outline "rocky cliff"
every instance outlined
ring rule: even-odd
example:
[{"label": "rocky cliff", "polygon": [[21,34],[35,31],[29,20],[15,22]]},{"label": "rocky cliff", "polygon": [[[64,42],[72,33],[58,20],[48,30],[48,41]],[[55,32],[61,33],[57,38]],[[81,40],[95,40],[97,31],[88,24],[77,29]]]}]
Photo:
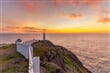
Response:
[{"label": "rocky cliff", "polygon": [[32,44],[32,45],[34,49],[34,56],[40,56],[40,65],[41,73],[91,73],[91,70],[90,72],[87,68],[86,69],[83,65],[76,56],[76,55],[69,51],[63,47],[61,46],[55,45],[51,42],[47,40],[43,41],[39,41]]}]

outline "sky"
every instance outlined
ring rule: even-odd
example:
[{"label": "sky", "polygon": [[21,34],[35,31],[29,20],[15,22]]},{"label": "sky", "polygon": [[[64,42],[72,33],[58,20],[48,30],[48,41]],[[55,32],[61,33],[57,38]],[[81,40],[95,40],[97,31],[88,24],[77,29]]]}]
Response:
[{"label": "sky", "polygon": [[0,0],[0,30],[1,28],[0,33],[39,33],[43,31],[45,29],[46,32],[49,33],[107,33],[110,31],[109,26],[110,28],[110,5],[109,7],[110,0]]}]

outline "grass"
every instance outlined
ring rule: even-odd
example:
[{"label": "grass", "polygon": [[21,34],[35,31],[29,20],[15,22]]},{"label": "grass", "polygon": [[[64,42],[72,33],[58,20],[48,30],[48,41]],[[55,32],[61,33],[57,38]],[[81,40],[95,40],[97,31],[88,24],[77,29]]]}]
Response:
[{"label": "grass", "polygon": [[60,69],[56,64],[52,63],[47,63],[45,66],[45,67],[48,72],[49,73],[58,73],[59,69]]},{"label": "grass", "polygon": [[43,57],[45,54],[49,49],[42,46],[43,47],[38,48],[34,48],[34,56],[40,56],[40,58],[44,58]]},{"label": "grass", "polygon": [[19,72],[24,73],[29,73],[27,72],[28,70],[28,60],[25,59],[22,55],[17,52],[16,51],[16,45],[14,44],[10,45],[8,45],[6,46],[0,47],[0,54],[1,52],[0,57],[0,72],[5,73],[21,73]]},{"label": "grass", "polygon": [[15,48],[15,44],[10,44],[12,45],[8,45],[0,47],[0,49],[4,49]]},{"label": "grass", "polygon": [[33,45],[34,51],[34,56],[40,56],[41,60],[45,55],[46,53],[50,51],[54,51],[54,50],[51,46],[51,48],[47,46],[46,47],[43,43],[40,43]]},{"label": "grass", "polygon": [[65,64],[69,65],[67,66],[72,66],[73,67],[80,73],[84,73],[80,67],[73,61],[66,56],[64,56],[64,60]]}]

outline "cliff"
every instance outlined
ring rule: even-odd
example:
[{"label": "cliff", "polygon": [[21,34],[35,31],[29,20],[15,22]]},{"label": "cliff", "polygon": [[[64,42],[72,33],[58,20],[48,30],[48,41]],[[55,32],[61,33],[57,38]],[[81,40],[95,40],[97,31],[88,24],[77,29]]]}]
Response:
[{"label": "cliff", "polygon": [[40,65],[41,73],[91,73],[91,70],[90,72],[87,68],[86,69],[83,65],[76,56],[76,55],[69,51],[65,48],[61,46],[55,45],[51,42],[47,40],[43,41],[39,41],[32,44],[32,45],[34,49],[34,56],[40,56]]}]

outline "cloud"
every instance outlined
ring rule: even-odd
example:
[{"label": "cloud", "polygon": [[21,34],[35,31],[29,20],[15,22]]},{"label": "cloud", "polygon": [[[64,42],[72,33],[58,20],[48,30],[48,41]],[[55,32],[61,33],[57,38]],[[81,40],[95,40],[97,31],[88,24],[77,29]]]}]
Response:
[{"label": "cloud", "polygon": [[110,18],[101,18],[97,20],[98,22],[102,23],[106,23],[110,22]]},{"label": "cloud", "polygon": [[61,14],[62,16],[68,18],[73,19],[82,18],[84,16],[82,14],[78,13],[71,13],[69,14]]},{"label": "cloud", "polygon": [[33,27],[22,27],[23,29],[34,30],[42,30],[34,27]]},{"label": "cloud", "polygon": [[64,0],[53,0],[54,5],[57,6],[58,6],[64,2]]},{"label": "cloud", "polygon": [[40,32],[44,29],[41,29],[34,27],[20,26],[7,26],[6,29],[9,30],[16,31],[20,32],[18,31],[25,32]]},{"label": "cloud", "polygon": [[71,18],[79,18],[83,16],[82,14],[77,14],[71,13],[73,14],[67,15]]},{"label": "cloud", "polygon": [[107,9],[104,9],[103,12],[104,13],[108,15],[109,17],[110,11],[107,7]]},{"label": "cloud", "polygon": [[4,29],[2,30],[8,32],[6,31],[10,32],[13,32],[14,30],[14,33],[40,33],[44,31],[48,33],[54,33],[59,32],[59,30],[51,29],[42,29],[35,27],[21,26],[8,26]]},{"label": "cloud", "polygon": [[28,11],[32,13],[37,13],[44,5],[44,1],[38,0],[40,1],[31,0],[25,1],[27,0],[21,0],[20,2],[20,6],[21,5]]},{"label": "cloud", "polygon": [[33,2],[30,0],[28,1],[24,0],[20,2],[23,7],[29,11],[33,13],[35,12],[35,9],[33,5]]},{"label": "cloud", "polygon": [[54,5],[58,7],[60,7],[62,5],[69,4],[67,5],[73,6],[77,3],[76,2],[75,0],[52,0]]},{"label": "cloud", "polygon": [[85,5],[89,7],[94,8],[94,9],[98,7],[96,6],[100,6],[98,5],[104,2],[108,2],[108,0],[27,0],[29,1],[25,0],[21,0],[20,4],[27,10],[32,13],[36,13],[40,11],[41,10],[43,9],[41,8],[45,8],[47,3],[51,3],[55,6],[56,6],[58,11],[61,10],[59,11],[63,10],[59,8],[63,7],[61,6],[69,5],[73,7],[74,6],[79,7],[83,7],[81,6]]},{"label": "cloud", "polygon": [[104,2],[107,2],[107,0],[78,0],[76,1],[77,5],[79,5],[80,6],[85,4],[89,6],[94,8],[95,7]]},{"label": "cloud", "polygon": [[74,6],[75,4],[75,0],[68,0],[69,5]]},{"label": "cloud", "polygon": [[86,5],[91,6],[95,6],[103,2],[108,2],[108,0],[53,0],[54,5],[59,6],[60,4],[67,3],[72,6],[74,5],[79,6],[86,4]]}]

